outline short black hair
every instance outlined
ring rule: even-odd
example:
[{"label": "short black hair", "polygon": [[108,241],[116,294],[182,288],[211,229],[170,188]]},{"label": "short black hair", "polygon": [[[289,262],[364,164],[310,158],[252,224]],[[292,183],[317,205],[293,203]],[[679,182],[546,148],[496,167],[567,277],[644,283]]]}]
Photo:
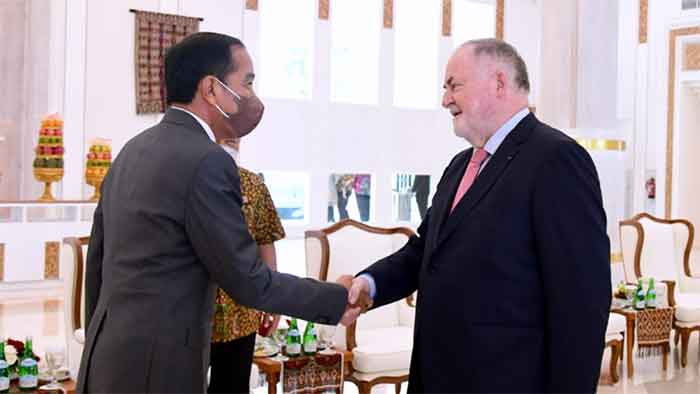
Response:
[{"label": "short black hair", "polygon": [[191,103],[194,98],[199,82],[208,75],[214,75],[223,82],[227,74],[236,70],[237,65],[233,64],[231,53],[233,46],[246,47],[239,39],[226,35],[208,32],[201,32],[192,34],[170,48],[166,53],[164,62],[165,74],[166,101],[168,105],[175,103]]}]

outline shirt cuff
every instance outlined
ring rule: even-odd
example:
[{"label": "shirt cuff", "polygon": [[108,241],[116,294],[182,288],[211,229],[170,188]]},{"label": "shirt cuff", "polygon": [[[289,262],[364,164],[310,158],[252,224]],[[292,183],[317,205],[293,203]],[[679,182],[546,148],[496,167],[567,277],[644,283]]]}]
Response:
[{"label": "shirt cuff", "polygon": [[364,278],[368,281],[369,287],[369,294],[370,298],[374,299],[376,295],[376,284],[373,278],[370,274],[365,273],[360,275],[359,274],[358,278]]}]

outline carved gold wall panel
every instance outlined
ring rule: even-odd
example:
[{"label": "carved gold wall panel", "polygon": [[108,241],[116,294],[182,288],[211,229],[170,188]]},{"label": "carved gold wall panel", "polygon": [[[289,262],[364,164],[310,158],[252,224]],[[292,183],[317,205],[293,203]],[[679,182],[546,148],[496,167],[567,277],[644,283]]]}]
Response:
[{"label": "carved gold wall panel", "polygon": [[691,71],[696,70],[700,70],[700,43],[689,43],[684,46],[683,55],[683,70],[687,70]]},{"label": "carved gold wall panel", "polygon": [[60,243],[51,241],[45,243],[45,262],[44,279],[58,279],[59,275],[59,259]]}]

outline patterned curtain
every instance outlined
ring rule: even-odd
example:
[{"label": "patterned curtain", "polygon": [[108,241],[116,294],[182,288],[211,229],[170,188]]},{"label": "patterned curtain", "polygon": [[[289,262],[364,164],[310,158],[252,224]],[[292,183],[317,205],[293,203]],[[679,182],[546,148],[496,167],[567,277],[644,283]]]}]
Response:
[{"label": "patterned curtain", "polygon": [[189,35],[199,31],[199,18],[181,16],[142,11],[134,11],[136,15],[135,22],[135,66],[136,110],[137,114],[162,113],[166,110],[166,96],[164,80],[164,56],[168,49]]}]

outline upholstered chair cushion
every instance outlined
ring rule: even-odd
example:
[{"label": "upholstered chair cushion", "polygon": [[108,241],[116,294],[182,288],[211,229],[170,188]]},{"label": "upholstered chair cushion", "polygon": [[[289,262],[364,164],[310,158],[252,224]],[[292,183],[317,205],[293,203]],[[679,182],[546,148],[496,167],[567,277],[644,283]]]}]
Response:
[{"label": "upholstered chair cushion", "polygon": [[610,313],[609,318],[608,324],[606,332],[608,335],[618,333],[625,332],[626,328],[626,318],[622,315],[615,313]]},{"label": "upholstered chair cushion", "polygon": [[700,294],[688,293],[676,294],[677,304],[675,315],[677,320],[685,322],[700,322]]},{"label": "upholstered chair cushion", "polygon": [[402,327],[398,327],[357,330],[357,341],[358,345],[353,351],[353,367],[357,370],[363,373],[375,373],[396,370],[404,370],[409,368],[412,347],[413,333],[412,327]]}]

